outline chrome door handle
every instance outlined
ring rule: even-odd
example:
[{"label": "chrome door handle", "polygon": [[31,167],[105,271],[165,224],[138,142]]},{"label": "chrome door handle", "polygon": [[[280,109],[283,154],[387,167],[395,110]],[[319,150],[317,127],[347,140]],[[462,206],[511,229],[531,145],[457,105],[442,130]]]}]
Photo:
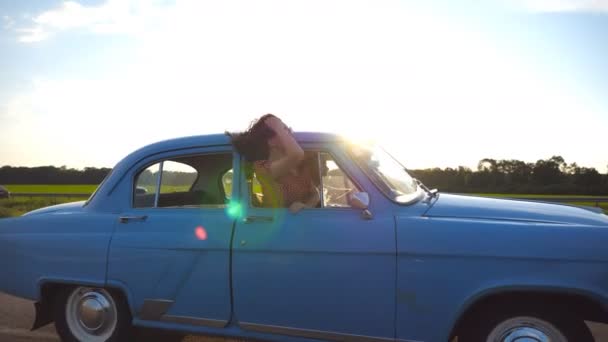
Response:
[{"label": "chrome door handle", "polygon": [[122,223],[127,223],[131,221],[144,221],[147,219],[147,215],[142,215],[144,216],[123,216],[119,217],[119,222]]},{"label": "chrome door handle", "polygon": [[249,216],[244,218],[244,223],[264,222],[273,222],[274,218],[273,217],[265,216]]}]

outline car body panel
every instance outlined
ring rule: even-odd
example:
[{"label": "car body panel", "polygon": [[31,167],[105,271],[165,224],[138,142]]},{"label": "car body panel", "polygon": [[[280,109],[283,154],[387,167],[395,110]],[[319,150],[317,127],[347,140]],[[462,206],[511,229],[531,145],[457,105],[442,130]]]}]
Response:
[{"label": "car body panel", "polygon": [[[156,209],[127,211],[120,215],[147,215],[146,221],[119,223],[112,241],[108,265],[108,281],[122,283],[131,290],[134,312],[140,313],[145,299],[155,299],[170,300],[174,302],[167,314],[172,315],[197,317],[228,321],[230,317],[229,266],[229,249],[233,220],[227,219],[223,209],[209,209],[204,212],[194,209],[163,209],[161,213]],[[205,230],[207,238],[203,240],[198,237],[196,232],[199,227]]]},{"label": "car body panel", "polygon": [[[133,182],[138,171],[157,161],[187,155],[214,155],[220,153],[232,154],[231,148],[223,146],[216,147],[190,148],[155,154],[141,160],[136,164],[115,188],[112,196],[120,196],[128,199],[121,204],[124,209],[117,217],[136,218],[123,223],[117,218],[117,229],[112,241],[108,264],[108,280],[129,288],[132,297],[131,302],[135,315],[157,320],[178,317],[203,319],[228,323],[231,314],[230,273],[230,245],[234,219],[227,215],[225,206],[187,208],[132,208]],[[170,301],[171,303],[161,315],[142,311],[146,300],[151,301]]]},{"label": "car body panel", "polygon": [[34,300],[39,298],[41,284],[48,282],[57,281],[65,283],[76,283],[101,286],[105,284],[107,254],[110,241],[113,233],[115,217],[104,213],[98,213],[79,208],[67,206],[66,210],[58,210],[42,214],[0,220],[0,266],[5,272],[0,279],[0,288],[3,292]]},{"label": "car body panel", "polygon": [[[507,221],[492,219],[472,219],[401,215],[397,215],[398,275],[398,335],[425,341],[446,340],[459,315],[466,309],[466,304],[481,296],[500,291],[517,291],[532,290],[562,293],[574,293],[589,296],[601,303],[608,304],[606,286],[608,282],[608,251],[603,247],[608,237],[608,230],[594,226],[573,226],[566,224],[538,223],[539,219],[529,213],[525,213],[534,223],[518,220]],[[440,204],[444,195],[440,194],[436,205]],[[433,214],[434,207],[426,213]]]},{"label": "car body panel", "polygon": [[485,197],[442,194],[427,216],[438,217],[455,217],[462,218],[516,221],[526,221],[532,223],[545,223],[608,226],[608,216],[582,207],[572,205],[549,203],[533,201],[489,198]]},{"label": "car body panel", "polygon": [[[370,209],[375,215],[375,220],[365,220],[358,209],[342,208],[305,209],[295,215],[284,209],[257,208],[242,204],[247,208],[246,217],[268,218],[272,221],[237,222],[233,247],[233,287],[236,316],[244,329],[271,332],[282,328],[286,333],[304,336],[325,336],[332,333],[380,338],[394,338],[395,255],[394,223],[388,202],[371,202]],[[345,157],[329,146],[304,144],[305,148],[321,149],[332,152],[334,156]],[[244,198],[249,198],[248,187],[240,188]],[[372,189],[368,183],[364,190]]]}]

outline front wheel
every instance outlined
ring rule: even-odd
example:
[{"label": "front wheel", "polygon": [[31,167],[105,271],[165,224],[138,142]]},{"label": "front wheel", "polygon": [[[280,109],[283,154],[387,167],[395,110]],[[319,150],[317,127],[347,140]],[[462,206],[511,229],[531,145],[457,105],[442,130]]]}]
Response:
[{"label": "front wheel", "polygon": [[487,313],[483,316],[479,316],[474,320],[469,322],[468,326],[459,337],[458,341],[467,342],[517,342],[521,341],[530,342],[595,342],[593,337],[583,320],[564,314],[557,313],[546,310],[525,310],[496,313]]},{"label": "front wheel", "polygon": [[115,342],[130,341],[132,331],[131,326],[131,315],[128,306],[122,296],[112,293],[106,289],[86,287],[77,287],[64,290],[60,293],[54,306],[55,323],[57,332],[64,342]]}]

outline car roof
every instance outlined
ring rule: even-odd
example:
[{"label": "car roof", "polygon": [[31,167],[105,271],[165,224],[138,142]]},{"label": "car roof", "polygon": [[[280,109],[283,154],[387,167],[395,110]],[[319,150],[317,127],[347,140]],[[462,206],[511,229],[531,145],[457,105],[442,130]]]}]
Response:
[{"label": "car roof", "polygon": [[[230,145],[230,138],[225,134],[212,134],[208,135],[202,135],[183,137],[160,141],[145,146],[129,154],[122,162],[130,161],[134,162],[151,154],[167,151],[190,148],[215,146]],[[298,132],[294,134],[297,141],[301,143],[308,142],[322,142],[342,140],[343,138],[339,135],[330,133],[312,132]]]}]

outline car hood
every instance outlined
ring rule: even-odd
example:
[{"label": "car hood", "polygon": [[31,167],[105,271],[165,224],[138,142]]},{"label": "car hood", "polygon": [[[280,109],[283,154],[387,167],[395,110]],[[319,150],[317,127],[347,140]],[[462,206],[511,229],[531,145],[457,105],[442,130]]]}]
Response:
[{"label": "car hood", "polygon": [[36,215],[54,212],[54,213],[59,212],[69,212],[78,211],[82,209],[85,201],[81,201],[77,202],[74,202],[55,205],[42,208],[31,211],[22,216],[31,215]]},{"label": "car hood", "polygon": [[608,216],[593,209],[595,208],[524,200],[501,199],[472,196],[445,194],[440,194],[439,197],[425,215],[431,217],[444,217],[478,219],[518,221],[579,225],[608,226]]}]

